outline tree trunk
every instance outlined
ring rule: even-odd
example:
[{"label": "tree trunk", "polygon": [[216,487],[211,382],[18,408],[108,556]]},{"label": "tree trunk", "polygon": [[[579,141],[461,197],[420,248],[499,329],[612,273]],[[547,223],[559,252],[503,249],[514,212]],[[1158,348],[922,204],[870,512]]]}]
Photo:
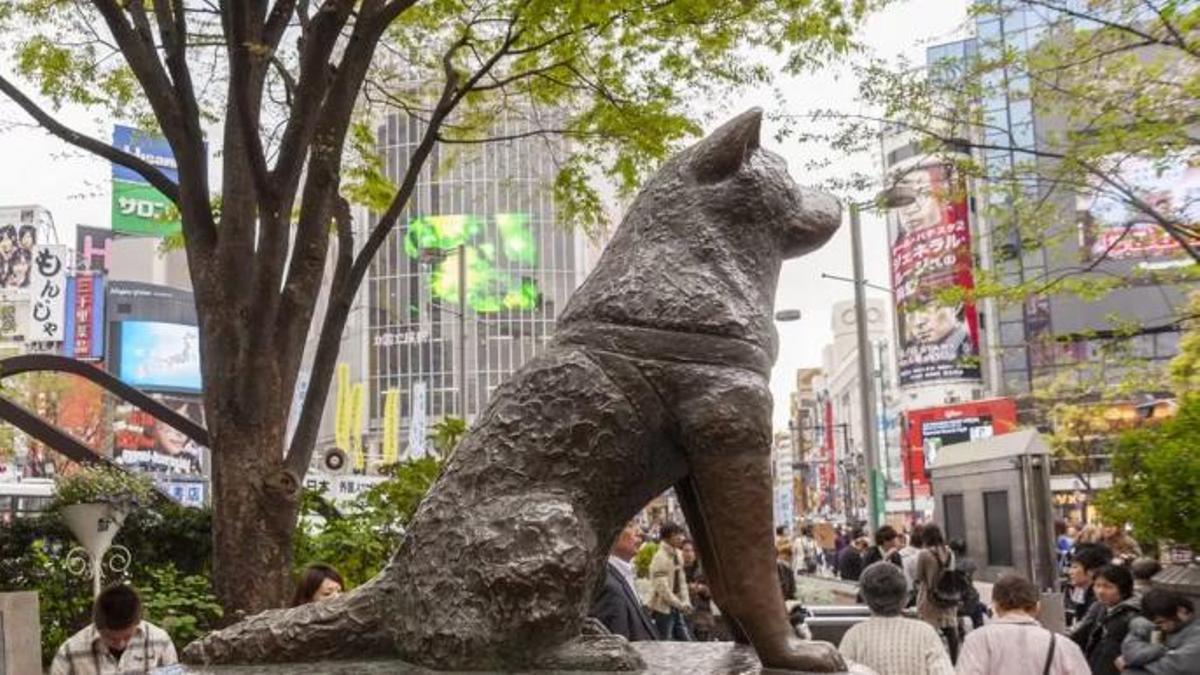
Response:
[{"label": "tree trunk", "polygon": [[223,433],[213,441],[214,558],[213,563],[214,592],[225,610],[224,621],[230,623],[265,609],[288,606],[293,588],[292,577],[292,538],[298,512],[298,500],[293,483],[281,470],[283,449],[281,424],[275,430],[247,430],[240,432],[237,427],[218,424]]}]

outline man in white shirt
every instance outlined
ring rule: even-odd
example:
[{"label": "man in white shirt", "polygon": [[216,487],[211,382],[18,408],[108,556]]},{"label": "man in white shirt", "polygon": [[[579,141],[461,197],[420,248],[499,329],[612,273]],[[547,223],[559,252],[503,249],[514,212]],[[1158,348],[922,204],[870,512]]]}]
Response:
[{"label": "man in white shirt", "polygon": [[908,538],[907,544],[899,550],[899,555],[901,559],[901,566],[909,582],[911,589],[915,582],[917,571],[917,562],[920,551],[923,545],[922,538],[922,534],[923,526],[918,524],[914,526]]},{"label": "man in white shirt", "polygon": [[656,628],[643,609],[636,591],[634,570],[631,561],[641,545],[641,535],[636,525],[628,524],[618,536],[610,550],[610,554],[606,565],[604,582],[595,598],[589,614],[600,621],[610,632],[623,636],[632,641],[658,639]]},{"label": "man in white shirt", "polygon": [[142,620],[142,603],[137,593],[130,585],[118,584],[105,589],[96,599],[93,611],[93,623],[74,635],[61,645],[52,663],[50,675],[123,675],[131,673],[146,673],[159,667],[177,664],[177,656],[173,643],[166,632],[150,623]]}]

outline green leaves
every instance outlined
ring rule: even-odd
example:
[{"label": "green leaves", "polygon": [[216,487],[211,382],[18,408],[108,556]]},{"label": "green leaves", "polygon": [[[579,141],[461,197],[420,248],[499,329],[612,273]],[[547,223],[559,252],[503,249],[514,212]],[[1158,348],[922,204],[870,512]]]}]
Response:
[{"label": "green leaves", "polygon": [[114,503],[124,503],[131,502],[137,505],[147,505],[153,497],[155,491],[153,483],[147,476],[133,473],[105,465],[81,466],[77,471],[57,478],[55,482],[55,494],[54,505],[59,508],[75,504],[99,502]]},{"label": "green leaves", "polygon": [[294,540],[294,559],[297,570],[316,562],[328,563],[338,569],[350,587],[362,584],[381,570],[398,547],[405,528],[411,520],[424,496],[440,475],[443,464],[441,460],[430,457],[398,463],[383,470],[390,478],[359,495],[350,505],[339,511],[319,495],[306,490],[301,507],[301,517]]},{"label": "green leaves", "polygon": [[1176,415],[1155,427],[1148,427],[1127,433],[1117,442],[1113,458],[1113,487],[1100,495],[1098,505],[1106,522],[1131,522],[1137,538],[1144,541],[1175,542],[1189,545],[1194,550],[1200,550],[1200,452],[1195,451],[1200,442],[1200,397],[1190,394],[1182,399]]}]

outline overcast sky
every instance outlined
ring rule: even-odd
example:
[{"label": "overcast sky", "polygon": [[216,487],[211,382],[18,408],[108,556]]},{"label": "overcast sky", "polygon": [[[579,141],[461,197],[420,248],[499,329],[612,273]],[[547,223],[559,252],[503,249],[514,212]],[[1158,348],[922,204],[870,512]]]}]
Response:
[{"label": "overcast sky", "polygon": [[[73,245],[75,224],[109,227],[109,164],[66,145],[32,125],[15,105],[3,99],[0,105],[0,205],[39,204],[51,210],[61,242]],[[780,325],[781,349],[772,380],[776,428],[786,429],[786,403],[797,368],[820,365],[821,347],[832,339],[829,311],[835,302],[853,297],[851,284],[821,278],[822,272],[850,277],[849,235],[844,227],[822,250],[785,264],[776,307],[801,310],[802,320]],[[861,37],[875,55],[890,58],[903,54],[916,63],[922,62],[926,45],[960,38],[966,18],[966,0],[915,0],[895,4],[869,21]],[[820,107],[856,112],[863,110],[856,102],[856,86],[848,66],[776,83],[785,92],[787,112],[800,113]],[[887,285],[887,256],[884,225],[880,217],[864,213],[863,222],[867,280],[882,285]],[[820,178],[804,175],[803,164],[821,151],[792,142],[779,146],[771,140],[776,131],[768,126],[763,133],[764,145],[788,158],[794,176],[800,184],[817,182]],[[109,137],[113,120],[96,118],[78,111],[68,111],[65,118],[79,129],[103,139]],[[770,91],[763,90],[730,104],[727,117],[754,105],[777,111],[780,105]],[[877,157],[874,164],[842,162],[844,170],[876,171]],[[5,75],[13,75],[5,63]]]}]

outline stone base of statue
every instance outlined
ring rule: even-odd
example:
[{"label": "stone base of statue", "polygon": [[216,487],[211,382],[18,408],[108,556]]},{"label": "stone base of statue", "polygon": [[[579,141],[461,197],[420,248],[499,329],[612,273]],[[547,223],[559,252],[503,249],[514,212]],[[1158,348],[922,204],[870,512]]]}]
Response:
[{"label": "stone base of statue", "polygon": [[[704,675],[793,673],[798,672],[763,669],[752,647],[728,642],[641,642],[632,644],[645,662],[646,668],[640,672],[658,675]],[[302,672],[311,675],[423,675],[443,674],[448,671],[436,671],[395,660],[324,662],[303,664]],[[281,675],[300,672],[297,667],[300,663],[273,665],[223,666],[186,666],[181,670],[171,669],[171,674],[184,673],[195,675]],[[551,675],[567,671],[527,671],[531,675]]]}]

